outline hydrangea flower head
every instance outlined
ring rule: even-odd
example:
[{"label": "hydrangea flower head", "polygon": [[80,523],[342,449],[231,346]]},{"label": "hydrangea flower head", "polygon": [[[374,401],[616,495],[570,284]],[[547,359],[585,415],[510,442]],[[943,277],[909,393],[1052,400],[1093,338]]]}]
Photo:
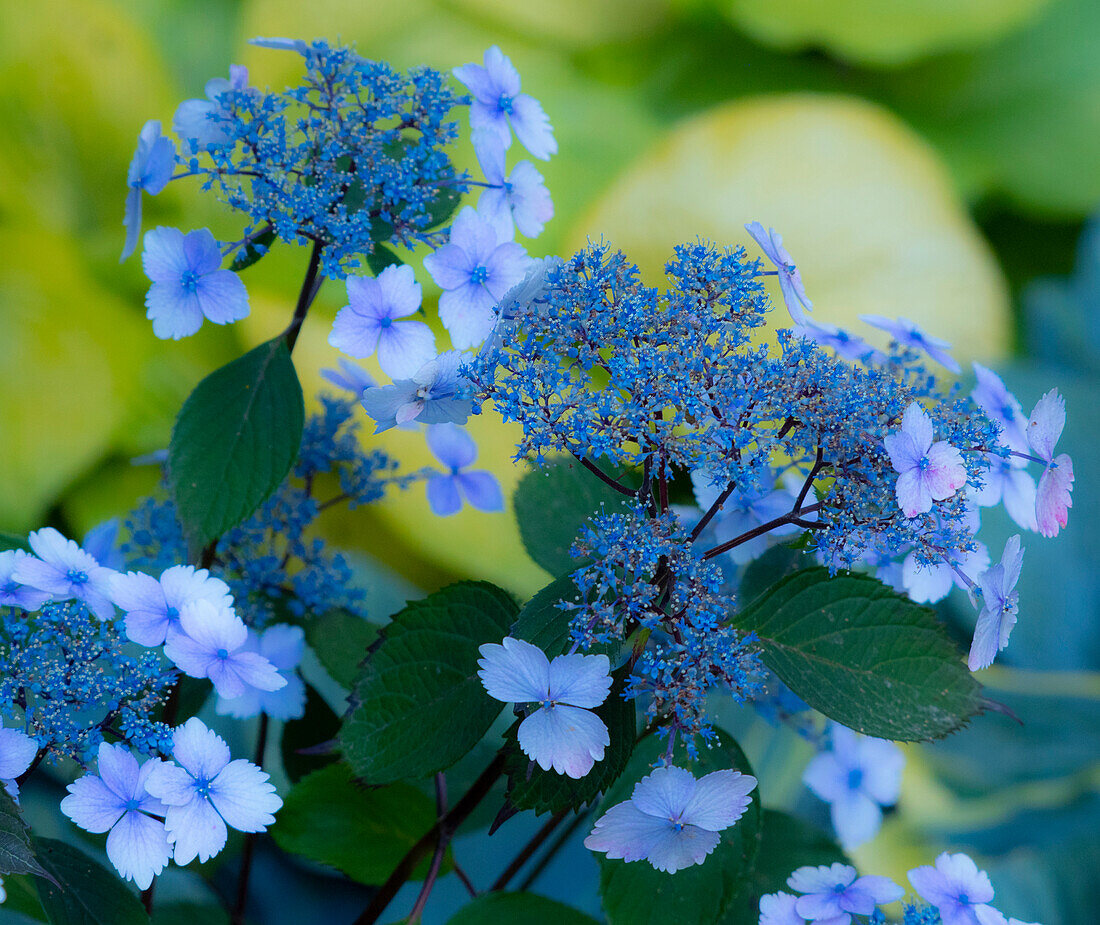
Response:
[{"label": "hydrangea flower head", "polygon": [[275,821],[273,814],[283,805],[267,774],[250,762],[242,759],[232,760],[227,744],[196,717],[174,730],[172,750],[173,762],[158,762],[145,780],[146,790],[166,805],[165,825],[176,863],[184,866],[197,857],[203,863],[221,851],[227,840],[227,825],[242,832],[262,832]]},{"label": "hydrangea flower head", "polygon": [[123,251],[120,260],[125,260],[135,250],[141,226],[142,202],[142,190],[154,196],[162,191],[171,179],[175,164],[175,146],[171,139],[162,136],[160,121],[150,119],[141,129],[137,147],[128,170],[127,183],[129,190],[127,195],[124,218],[127,234]]},{"label": "hydrangea flower head", "polygon": [[736,823],[751,802],[750,794],[758,782],[754,777],[731,770],[715,771],[697,780],[688,770],[666,765],[655,770],[636,785],[630,799],[614,806],[598,820],[584,843],[591,850],[605,852],[609,858],[620,858],[627,862],[646,860],[656,869],[671,873],[703,862],[719,843],[722,831]]},{"label": "hydrangea flower head", "polygon": [[164,823],[152,816],[165,816],[166,807],[146,790],[145,783],[160,761],[151,760],[140,766],[126,746],[101,743],[98,752],[98,774],[87,774],[68,785],[68,795],[61,801],[60,808],[75,824],[92,833],[109,832],[106,843],[107,856],[122,877],[135,882],[139,889],[147,889],[155,876],[164,869],[172,855]]},{"label": "hydrangea flower head", "polygon": [[483,65],[469,64],[453,69],[454,76],[469,89],[474,98],[470,114],[471,128],[485,129],[496,133],[505,148],[510,147],[512,131],[533,156],[546,160],[558,150],[549,120],[538,101],[526,94],[520,92],[520,76],[508,58],[495,44],[484,53]]},{"label": "hydrangea flower head", "polygon": [[182,139],[191,143],[195,150],[204,150],[214,146],[226,145],[234,140],[232,112],[222,99],[230,91],[244,91],[248,85],[248,69],[241,65],[231,65],[229,79],[218,77],[210,79],[205,86],[206,99],[193,99],[184,101],[178,106],[173,118],[173,131]]},{"label": "hydrangea flower head", "polygon": [[249,686],[241,696],[228,699],[219,696],[216,702],[217,714],[246,718],[264,713],[272,718],[284,721],[299,718],[304,714],[306,698],[305,684],[295,671],[303,656],[305,643],[304,632],[301,627],[287,624],[277,624],[267,627],[261,634],[250,630],[248,639],[243,647],[243,651],[255,652],[274,666],[285,681],[285,686],[273,691]]},{"label": "hydrangea flower head", "polygon": [[428,445],[436,459],[448,469],[447,473],[430,475],[427,484],[427,496],[432,512],[437,516],[448,516],[460,511],[464,497],[472,506],[481,511],[492,512],[503,510],[503,498],[500,486],[495,476],[486,471],[462,471],[475,462],[477,454],[476,444],[463,428],[456,424],[439,424],[429,426],[426,437]]},{"label": "hydrangea flower head", "polygon": [[922,898],[937,907],[944,925],[978,925],[977,912],[994,898],[994,891],[987,874],[979,869],[970,857],[961,853],[951,854],[945,851],[936,858],[934,866],[921,866],[910,871],[908,877],[913,887]]},{"label": "hydrangea flower head", "polygon": [[843,726],[831,723],[830,748],[814,757],[803,774],[803,781],[812,792],[830,804],[833,826],[845,850],[849,850],[871,839],[880,828],[882,816],[881,807],[893,805],[898,800],[904,756],[896,745],[888,741],[859,735]]},{"label": "hydrangea flower head", "polygon": [[947,352],[951,345],[942,339],[926,334],[918,325],[906,318],[891,319],[880,315],[866,314],[859,317],[866,323],[890,334],[897,343],[905,347],[925,354],[955,374],[961,373],[961,367]]},{"label": "hydrangea flower head", "polygon": [[456,348],[461,350],[480,345],[491,331],[496,317],[493,308],[505,293],[523,279],[531,260],[518,243],[500,240],[492,223],[468,205],[459,213],[452,226],[449,243],[424,258],[424,265],[435,281],[444,291],[439,300],[439,315]]},{"label": "hydrangea flower head", "polygon": [[1023,554],[1019,534],[1007,540],[1000,562],[982,573],[979,578],[981,608],[968,658],[968,666],[972,671],[987,667],[992,664],[998,651],[1007,647],[1010,634],[1017,620],[1018,594],[1016,587],[1022,568]]},{"label": "hydrangea flower head", "polygon": [[153,321],[153,332],[158,338],[177,340],[194,334],[201,328],[204,318],[216,324],[229,324],[249,315],[248,295],[243,283],[234,271],[221,268],[222,256],[215,239],[207,228],[185,234],[177,229],[161,226],[145,234],[142,258],[145,272],[153,283],[146,296],[147,318]]},{"label": "hydrangea flower head", "polygon": [[856,869],[840,862],[828,866],[802,867],[792,873],[787,882],[790,888],[803,894],[796,902],[796,911],[810,921],[827,921],[829,925],[850,925],[851,914],[870,915],[877,905],[896,901],[904,896],[904,890],[887,877],[875,876],[858,877]]},{"label": "hydrangea flower head", "polygon": [[382,271],[377,278],[348,276],[346,282],[349,304],[339,310],[328,339],[331,345],[352,357],[365,358],[377,351],[379,362],[384,372],[395,378],[408,378],[436,356],[434,334],[424,322],[401,320],[417,311],[421,302],[421,289],[410,265],[391,265]]},{"label": "hydrangea flower head", "polygon": [[411,379],[400,379],[389,385],[365,389],[360,402],[376,424],[375,434],[396,426],[416,421],[427,424],[465,423],[474,405],[468,395],[468,383],[458,371],[469,356],[455,351],[447,351],[422,366]]},{"label": "hydrangea flower head", "polygon": [[587,775],[596,760],[601,760],[610,741],[608,730],[602,719],[590,711],[605,702],[611,686],[609,661],[605,655],[558,655],[551,662],[537,646],[508,636],[499,644],[481,645],[478,675],[489,696],[501,701],[519,704],[535,703],[539,706],[524,718],[518,730],[518,742],[522,751],[542,768],[577,779]]},{"label": "hydrangea flower head", "polygon": [[1072,461],[1068,454],[1053,455],[1055,448],[1065,424],[1065,405],[1062,397],[1055,388],[1044,395],[1035,406],[1028,424],[1027,433],[1028,441],[1032,449],[1046,464],[1039,481],[1036,497],[1036,518],[1040,534],[1047,537],[1054,537],[1068,521],[1068,510],[1072,505],[1071,493],[1074,480]]},{"label": "hydrangea flower head", "polygon": [[531,238],[537,237],[554,214],[553,203],[540,173],[527,160],[517,163],[510,174],[505,173],[505,147],[499,135],[492,130],[480,129],[473,133],[473,142],[479,163],[489,187],[482,192],[477,205],[477,212],[486,218],[493,227],[500,241],[512,241],[516,229],[525,236]]},{"label": "hydrangea flower head", "polygon": [[0,606],[9,606],[31,611],[39,609],[51,596],[49,592],[26,586],[15,579],[14,574],[19,563],[24,560],[33,558],[29,553],[20,549],[0,551]]},{"label": "hydrangea flower head", "polygon": [[791,256],[783,246],[781,235],[771,227],[766,231],[760,222],[752,222],[744,226],[777,270],[779,283],[784,300],[791,317],[796,324],[804,324],[808,321],[804,311],[812,311],[812,303],[808,298],[798,269]]},{"label": "hydrangea flower head", "polygon": [[287,681],[265,657],[244,647],[249,634],[243,621],[230,610],[204,599],[195,599],[184,605],[179,612],[179,632],[169,635],[164,647],[164,654],[190,677],[209,679],[222,698],[240,697],[253,687],[263,691],[276,691],[286,686]]},{"label": "hydrangea flower head", "polygon": [[222,580],[210,575],[207,570],[179,564],[164,570],[159,580],[140,572],[119,573],[112,576],[111,592],[116,605],[126,613],[126,633],[129,639],[147,647],[160,646],[170,636],[180,632],[179,616],[182,609],[193,601],[206,600],[221,610],[231,612],[233,603],[229,587]]},{"label": "hydrangea flower head", "polygon": [[946,441],[933,442],[933,431],[931,418],[918,402],[913,402],[905,409],[899,432],[885,436],[884,443],[894,469],[898,474],[896,493],[898,504],[906,517],[913,517],[931,510],[933,500],[940,501],[949,498],[966,483],[967,475],[961,453]]},{"label": "hydrangea flower head", "polygon": [[92,556],[51,526],[31,533],[27,539],[35,555],[17,559],[10,578],[19,584],[48,593],[53,600],[77,599],[85,603],[99,619],[108,619],[114,615],[115,609],[111,599],[110,585],[114,572],[101,566]]}]

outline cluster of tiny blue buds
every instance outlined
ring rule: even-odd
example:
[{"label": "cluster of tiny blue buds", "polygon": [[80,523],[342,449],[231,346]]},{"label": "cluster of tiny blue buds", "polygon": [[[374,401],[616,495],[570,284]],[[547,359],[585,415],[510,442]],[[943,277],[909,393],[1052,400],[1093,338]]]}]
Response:
[{"label": "cluster of tiny blue buds", "polygon": [[433,239],[430,229],[440,223],[460,195],[469,189],[466,176],[457,173],[444,149],[457,138],[457,124],[450,116],[455,107],[469,102],[449,89],[444,74],[425,66],[403,74],[385,63],[366,60],[349,47],[332,47],[323,40],[308,42],[257,42],[299,52],[307,69],[301,84],[277,94],[242,85],[237,81],[219,93],[206,116],[209,125],[184,142],[178,161],[188,173],[204,176],[204,188],[217,188],[230,206],[250,216],[245,241],[272,233],[287,242],[323,244],[323,271],[329,277],[342,278],[381,243],[409,246]]},{"label": "cluster of tiny blue buds", "polygon": [[48,603],[34,613],[11,607],[0,608],[0,709],[8,719],[17,721],[53,761],[68,757],[82,764],[92,760],[101,742],[123,739],[144,755],[170,750],[171,728],[155,719],[178,673],[173,669],[164,669],[157,651],[143,650],[126,641],[122,618],[100,620],[79,600],[60,603]]}]

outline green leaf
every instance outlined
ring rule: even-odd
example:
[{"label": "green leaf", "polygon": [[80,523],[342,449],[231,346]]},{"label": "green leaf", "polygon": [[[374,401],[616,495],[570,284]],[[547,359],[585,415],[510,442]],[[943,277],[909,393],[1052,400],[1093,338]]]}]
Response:
[{"label": "green leaf", "polygon": [[[725,831],[717,848],[702,864],[681,870],[672,875],[657,871],[646,861],[626,862],[597,855],[601,871],[600,889],[604,910],[611,925],[711,925],[722,920],[722,916],[740,894],[749,888],[760,841],[760,798],[758,789],[752,793],[752,800],[744,814],[733,827]],[[637,747],[626,771],[600,804],[601,813],[629,797],[637,781],[647,775],[664,750],[664,743],[652,737]],[[691,771],[698,777],[716,770],[732,769],[751,774],[749,763],[736,743],[724,733],[719,732],[719,742],[713,749],[702,749]]]},{"label": "green leaf", "polygon": [[961,727],[982,705],[979,686],[967,668],[960,653],[930,609],[911,602],[871,577],[847,573],[830,578],[825,568],[811,568],[786,577],[733,618],[734,626],[758,634],[764,663],[800,697],[828,717],[863,734],[892,740],[915,741],[942,737]]},{"label": "green leaf", "polygon": [[723,925],[739,925],[756,922],[759,917],[759,900],[763,895],[789,889],[786,885],[787,877],[799,867],[830,865],[837,862],[846,864],[851,863],[840,848],[824,833],[794,816],[777,810],[765,809],[762,814],[761,827],[761,842],[749,887],[740,894],[722,919]]},{"label": "green leaf", "polygon": [[522,753],[516,740],[519,723],[514,724],[506,735],[505,753],[506,757],[505,772],[508,777],[507,797],[510,804],[520,810],[532,809],[538,814],[545,812],[555,813],[565,809],[578,809],[594,800],[617,780],[628,764],[636,739],[636,714],[634,701],[623,700],[622,693],[628,674],[625,667],[615,673],[612,688],[606,701],[594,711],[608,727],[610,743],[602,760],[597,762],[589,773],[577,781],[551,770],[546,772]]},{"label": "green leaf", "polygon": [[155,905],[152,917],[153,925],[209,925],[230,925],[230,919],[228,913],[219,906],[192,902],[175,902]]},{"label": "green leaf", "polygon": [[259,346],[203,379],[185,402],[174,427],[169,450],[169,486],[185,531],[193,543],[201,547],[251,515],[285,478],[299,451],[304,419],[302,391],[286,343],[281,336]]},{"label": "green leaf", "polygon": [[[309,774],[291,789],[270,833],[283,850],[338,869],[361,884],[376,885],[384,881],[411,847],[432,828],[437,818],[433,801],[410,785],[400,782],[383,788],[370,788],[355,779],[349,765],[340,762]],[[427,868],[425,863],[415,877],[422,879]]]},{"label": "green leaf", "polygon": [[461,199],[461,195],[454,186],[442,186],[427,207],[429,218],[428,228],[433,228],[446,222],[453,216]]},{"label": "green leaf", "polygon": [[230,265],[230,269],[235,272],[239,272],[253,265],[265,256],[276,239],[276,233],[273,227],[257,235],[241,248]]},{"label": "green leaf", "polygon": [[0,921],[5,925],[17,925],[21,923],[46,921],[46,916],[38,897],[34,878],[26,875],[4,876],[3,887],[7,893],[0,915]]},{"label": "green leaf", "polygon": [[372,250],[366,257],[368,266],[372,274],[376,277],[389,266],[402,266],[403,262],[391,249],[380,243],[374,243]]},{"label": "green leaf", "polygon": [[0,551],[17,550],[30,551],[29,545],[25,536],[6,532],[0,531]]},{"label": "green leaf", "polygon": [[521,610],[511,629],[510,635],[539,647],[551,658],[564,652],[570,642],[569,631],[570,613],[556,606],[561,600],[576,600],[578,593],[572,577],[567,575],[557,579],[537,593]]},{"label": "green leaf", "polygon": [[349,689],[353,687],[369,648],[378,637],[379,627],[356,615],[343,610],[331,610],[304,622],[306,640],[329,675],[342,686]]},{"label": "green leaf", "polygon": [[596,920],[574,908],[536,894],[515,892],[511,893],[498,892],[487,894],[474,899],[448,920],[447,925],[497,925],[504,922],[516,922],[525,925],[597,925]]},{"label": "green leaf", "polygon": [[[303,715],[284,724],[280,745],[284,770],[291,781],[296,782],[310,773],[335,762],[338,758],[334,741],[340,730],[340,718],[314,688],[307,684],[305,709]],[[301,754],[299,750],[313,748],[333,741],[333,751],[322,754]]]},{"label": "green leaf", "polygon": [[113,871],[109,871],[77,849],[63,842],[37,837],[34,841],[38,857],[44,868],[57,881],[59,887],[45,880],[37,881],[40,900],[51,925],[148,925],[149,919],[136,896]]},{"label": "green leaf", "polygon": [[353,693],[354,706],[339,735],[345,756],[359,777],[371,785],[430,775],[452,765],[480,740],[501,710],[502,705],[486,694],[476,674],[480,644],[500,641],[507,633],[518,609],[508,593],[486,582],[464,582],[449,586],[421,601],[411,603],[383,629],[381,643],[369,659]]},{"label": "green leaf", "polygon": [[569,555],[569,551],[583,523],[603,505],[616,510],[624,497],[574,461],[563,460],[525,474],[514,494],[514,507],[523,543],[532,559],[552,575],[562,575],[576,569],[579,563]]},{"label": "green leaf", "polygon": [[19,809],[6,789],[0,783],[0,875],[25,874],[49,876],[36,858],[27,828],[22,819]]}]

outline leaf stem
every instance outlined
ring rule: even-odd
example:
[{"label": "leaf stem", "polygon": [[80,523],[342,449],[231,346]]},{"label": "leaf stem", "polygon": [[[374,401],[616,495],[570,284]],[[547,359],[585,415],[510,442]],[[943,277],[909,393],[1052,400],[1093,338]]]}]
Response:
[{"label": "leaf stem", "polygon": [[438,838],[429,869],[421,890],[407,918],[407,925],[415,925],[420,919],[438,875],[452,832],[443,822],[447,807],[446,779],[441,771],[435,775],[435,785],[437,812],[439,823]]},{"label": "leaf stem", "polygon": [[576,459],[587,469],[598,477],[604,482],[618,492],[633,498],[636,496],[636,492],[626,487],[616,480],[609,476],[601,470],[594,464],[586,458],[573,454]]},{"label": "leaf stem", "polygon": [[808,529],[824,529],[826,525],[816,521],[809,521],[802,519],[800,515],[813,513],[819,511],[823,505],[819,502],[799,510],[794,510],[761,525],[727,542],[708,550],[703,554],[702,559],[707,560],[771,531],[777,527],[792,524]]},{"label": "leaf stem", "polygon": [[492,885],[489,891],[494,892],[503,890],[512,879],[567,816],[569,812],[569,807],[555,813],[535,834],[520,851]]},{"label": "leaf stem", "polygon": [[302,325],[310,307],[315,299],[325,278],[320,272],[320,265],[321,255],[324,245],[320,240],[315,240],[313,246],[307,271],[299,295],[294,314],[290,323],[284,334],[288,350],[292,352]]}]

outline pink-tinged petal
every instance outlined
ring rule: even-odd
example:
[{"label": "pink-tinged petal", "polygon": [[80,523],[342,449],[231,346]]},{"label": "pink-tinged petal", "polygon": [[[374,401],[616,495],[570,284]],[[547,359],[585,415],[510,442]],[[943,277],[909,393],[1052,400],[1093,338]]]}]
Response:
[{"label": "pink-tinged petal", "polygon": [[945,561],[931,565],[920,565],[914,552],[909,552],[902,565],[902,579],[903,585],[910,599],[918,603],[935,603],[946,597],[954,585],[954,574],[950,566]]},{"label": "pink-tinged petal", "polygon": [[460,511],[462,507],[462,498],[458,488],[456,476],[447,475],[433,475],[426,482],[426,496],[432,513],[438,517],[452,516]]},{"label": "pink-tinged petal", "polygon": [[610,744],[607,727],[597,715],[587,710],[565,705],[540,708],[524,719],[519,728],[517,738],[522,751],[546,771],[553,767],[555,772],[577,780],[590,771],[595,761],[603,758],[606,747]]},{"label": "pink-tinged petal", "polygon": [[931,510],[932,504],[932,496],[918,470],[910,470],[899,475],[896,487],[896,495],[899,506],[906,517],[913,517]]},{"label": "pink-tinged petal", "polygon": [[142,813],[132,811],[126,813],[110,832],[106,844],[106,852],[109,859],[123,879],[133,880],[138,889],[147,889],[155,876],[165,868],[172,854],[164,824]]},{"label": "pink-tinged petal", "polygon": [[795,910],[797,898],[791,894],[779,892],[772,894],[767,894],[761,897],[759,907],[760,914],[759,925],[805,925],[805,921]]},{"label": "pink-tinged petal", "polygon": [[477,456],[477,446],[464,427],[454,424],[440,424],[427,427],[426,441],[430,450],[439,462],[449,468],[463,468],[473,463]]},{"label": "pink-tinged petal", "polygon": [[549,661],[541,649],[527,642],[507,636],[500,644],[483,644],[479,650],[481,656],[478,675],[489,696],[500,701],[516,703],[541,702],[547,698],[549,683]]},{"label": "pink-tinged petal", "polygon": [[475,347],[482,343],[492,330],[496,317],[493,309],[496,299],[481,285],[468,283],[458,288],[445,292],[440,296],[438,312],[440,318],[451,337],[452,343],[456,349],[462,350]]},{"label": "pink-tinged petal", "polygon": [[60,806],[62,813],[70,818],[75,824],[89,832],[100,834],[108,831],[121,817],[125,811],[125,802],[116,794],[96,775],[88,774],[67,785],[68,795],[62,799]]},{"label": "pink-tinged petal", "polygon": [[[230,760],[230,750],[223,739],[207,727],[198,719],[194,717],[175,729],[173,735],[173,756],[178,763],[196,778],[212,779]],[[164,797],[150,789],[150,793],[164,800]]]},{"label": "pink-tinged petal", "polygon": [[403,264],[387,266],[376,278],[378,288],[387,316],[393,319],[404,318],[418,310],[422,299],[422,291],[411,266]]},{"label": "pink-tinged petal", "polygon": [[394,379],[407,378],[413,375],[436,355],[434,334],[426,323],[415,321],[397,322],[381,329],[378,341],[378,360],[383,371]]},{"label": "pink-tinged petal", "polygon": [[455,289],[469,282],[475,263],[463,248],[455,244],[447,244],[425,257],[423,263],[434,281],[444,290]]},{"label": "pink-tinged petal", "polygon": [[1072,506],[1071,492],[1074,481],[1074,476],[1071,458],[1066,454],[1060,454],[1044,472],[1040,478],[1036,496],[1036,521],[1040,534],[1046,537],[1054,537],[1068,523],[1068,511]]},{"label": "pink-tinged petal", "polygon": [[484,512],[498,512],[504,510],[504,500],[500,485],[495,476],[488,472],[481,471],[459,473],[454,477],[454,481],[473,507]]},{"label": "pink-tinged petal", "polygon": [[882,813],[879,804],[862,792],[849,790],[831,803],[830,812],[834,828],[843,848],[850,850],[870,840],[878,832],[882,819]]},{"label": "pink-tinged petal", "polygon": [[719,833],[706,830],[693,825],[686,825],[678,832],[670,826],[666,828],[666,835],[654,844],[648,854],[648,861],[654,868],[671,874],[683,869],[702,863],[705,859],[718,845],[721,837]]},{"label": "pink-tinged petal", "polygon": [[852,867],[838,862],[828,866],[807,866],[796,869],[788,878],[787,885],[793,890],[803,893],[812,893],[831,892],[839,883],[846,886],[854,882],[857,876],[857,871]]},{"label": "pink-tinged petal", "polygon": [[1057,389],[1052,389],[1041,398],[1036,405],[1028,422],[1027,435],[1030,446],[1043,460],[1049,462],[1053,459],[1054,450],[1064,428],[1066,418],[1064,398],[1059,394]]},{"label": "pink-tinged petal", "polygon": [[269,775],[252,763],[242,759],[231,761],[217,776],[210,786],[210,800],[228,825],[242,832],[260,832],[276,821],[273,814],[281,808],[282,802],[269,780]]},{"label": "pink-tinged petal", "polygon": [[933,443],[933,429],[931,419],[927,412],[919,403],[914,401],[908,406],[903,414],[901,429],[913,439],[914,444],[922,453],[927,451]]},{"label": "pink-tinged petal", "polygon": [[18,777],[26,771],[34,760],[38,750],[37,741],[17,729],[0,727],[0,780],[10,780]]},{"label": "pink-tinged petal", "polygon": [[204,799],[196,797],[184,806],[171,806],[164,822],[170,840],[174,848],[174,861],[183,867],[197,857],[203,864],[219,853],[225,846],[228,833],[225,822],[211,804]]},{"label": "pink-tinged petal", "polygon": [[603,852],[611,859],[621,859],[628,862],[644,859],[667,835],[672,829],[669,821],[643,813],[629,800],[615,805],[597,820],[592,831],[584,840],[584,844],[589,850]]},{"label": "pink-tinged petal", "polygon": [[201,277],[197,285],[196,293],[203,313],[207,319],[216,324],[228,324],[248,316],[250,309],[246,287],[237,274],[230,270],[216,270]]},{"label": "pink-tinged petal", "polygon": [[526,94],[520,94],[513,98],[510,116],[511,126],[521,144],[535,157],[545,160],[557,152],[558,148],[549,119],[537,100]]},{"label": "pink-tinged petal", "polygon": [[751,801],[749,795],[758,785],[755,777],[730,770],[722,770],[705,775],[696,782],[696,787],[681,817],[683,822],[702,829],[718,832],[734,824],[743,814]]},{"label": "pink-tinged petal", "polygon": [[908,472],[918,466],[924,450],[917,446],[911,435],[903,431],[884,436],[883,444],[891,460],[893,469],[900,473]]},{"label": "pink-tinged petal", "polygon": [[371,356],[376,348],[382,329],[378,322],[362,314],[349,305],[342,308],[338,311],[327,340],[331,346],[352,357],[363,358]]},{"label": "pink-tinged petal", "polygon": [[967,475],[961,452],[945,441],[938,441],[930,447],[927,454],[928,467],[924,474],[925,482],[934,500],[944,500],[950,497],[966,483]]},{"label": "pink-tinged petal", "polygon": [[550,662],[548,693],[549,699],[576,707],[591,709],[601,705],[606,699],[611,688],[610,664],[606,655],[585,655],[576,653],[571,655],[558,655]]},{"label": "pink-tinged petal", "polygon": [[656,769],[636,784],[630,800],[642,811],[659,818],[679,820],[694,794],[697,784],[693,775],[685,769],[674,766],[665,766]]},{"label": "pink-tinged petal", "polygon": [[178,229],[161,226],[144,233],[142,261],[146,276],[155,283],[170,282],[176,281],[188,268],[184,250],[184,234]]}]

